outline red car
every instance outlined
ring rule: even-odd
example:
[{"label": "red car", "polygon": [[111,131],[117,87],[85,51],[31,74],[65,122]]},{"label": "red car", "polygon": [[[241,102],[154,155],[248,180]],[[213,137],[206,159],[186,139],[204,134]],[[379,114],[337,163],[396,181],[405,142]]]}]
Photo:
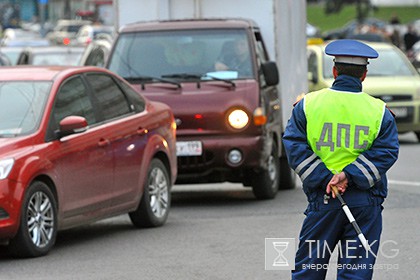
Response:
[{"label": "red car", "polygon": [[152,102],[142,96],[120,77],[105,69],[94,67],[0,67],[0,242],[7,242],[12,254],[23,257],[34,257],[47,254],[54,244],[58,230],[65,229],[119,214],[128,213],[135,227],[148,227],[164,225],[170,209],[170,189],[176,179],[177,171],[175,139],[176,127],[172,112],[168,106],[158,102]]}]

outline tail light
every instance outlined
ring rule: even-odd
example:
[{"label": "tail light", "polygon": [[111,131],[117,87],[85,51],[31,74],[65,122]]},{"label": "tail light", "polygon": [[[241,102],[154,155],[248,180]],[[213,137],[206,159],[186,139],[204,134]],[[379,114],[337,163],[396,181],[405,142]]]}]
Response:
[{"label": "tail light", "polygon": [[63,44],[65,45],[69,45],[70,44],[70,40],[67,36],[66,38],[63,38]]}]

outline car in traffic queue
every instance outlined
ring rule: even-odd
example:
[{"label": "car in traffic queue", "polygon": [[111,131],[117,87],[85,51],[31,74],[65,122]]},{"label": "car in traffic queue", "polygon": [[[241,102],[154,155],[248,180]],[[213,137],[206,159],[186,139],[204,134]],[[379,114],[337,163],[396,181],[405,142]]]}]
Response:
[{"label": "car in traffic queue", "polygon": [[86,66],[93,66],[104,67],[112,47],[112,38],[108,36],[102,36],[105,34],[100,34],[98,38],[93,40],[90,44],[87,45],[84,51],[80,60],[79,65]]},{"label": "car in traffic queue", "polygon": [[107,35],[112,39],[114,32],[114,27],[112,26],[100,25],[83,25],[79,30],[75,37],[75,44],[82,46],[86,46],[90,44],[92,41],[96,39],[102,35]]},{"label": "car in traffic queue", "polygon": [[46,37],[49,42],[54,45],[67,45],[71,43],[75,39],[78,32],[82,26],[92,24],[92,21],[88,20],[75,20],[61,19],[63,20],[58,20],[53,30],[47,33]]},{"label": "car in traffic queue", "polygon": [[0,51],[0,66],[8,66],[12,65],[12,64],[8,56]]},{"label": "car in traffic queue", "polygon": [[7,56],[10,61],[11,65],[16,65],[18,57],[22,50],[28,47],[46,47],[50,45],[50,43],[47,39],[43,38],[37,33],[21,29],[6,29],[3,33],[2,37],[0,41],[0,52]]},{"label": "car in traffic queue", "polygon": [[39,46],[46,46],[50,45],[50,42],[39,34],[39,32],[35,32],[16,28],[16,29],[9,28],[5,29],[1,37],[0,43],[1,47],[16,47]]},{"label": "car in traffic queue", "polygon": [[25,47],[2,47],[1,46],[0,51],[9,61],[11,66],[12,65],[16,65],[18,58],[21,52],[24,48]]},{"label": "car in traffic queue", "polygon": [[73,67],[53,66],[43,67],[25,66],[0,67],[0,243],[7,243],[11,253],[19,257],[35,257],[47,254],[53,247],[58,231],[109,217],[127,213],[135,227],[153,227],[163,225],[167,220],[171,203],[171,188],[177,175],[175,122],[172,112],[166,104],[150,101],[136,92],[126,81],[110,71],[96,67]]},{"label": "car in traffic queue", "polygon": [[47,47],[29,47],[22,49],[17,59],[17,65],[35,65],[39,66],[52,65],[75,66],[79,65],[79,62],[84,52],[84,47],[58,46],[51,46]]},{"label": "car in traffic queue", "polygon": [[[384,101],[395,115],[398,131],[399,133],[414,132],[420,141],[420,76],[419,74],[402,51],[390,43],[380,42],[368,42],[364,42],[375,49],[379,54],[379,58],[369,60],[367,76],[363,83],[363,91]],[[309,91],[315,91],[327,87],[331,87],[334,80],[332,71],[333,65],[333,57],[325,54],[325,48],[328,42],[313,41],[309,41],[307,48]]]}]

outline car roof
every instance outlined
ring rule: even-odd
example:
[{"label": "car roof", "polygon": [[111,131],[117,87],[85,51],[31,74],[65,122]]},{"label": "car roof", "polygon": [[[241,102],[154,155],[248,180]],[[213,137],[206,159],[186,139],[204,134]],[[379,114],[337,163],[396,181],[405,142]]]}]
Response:
[{"label": "car roof", "polygon": [[89,20],[84,20],[66,19],[60,19],[57,21],[57,25],[85,25],[90,24],[93,22]]},{"label": "car roof", "polygon": [[111,31],[115,28],[113,26],[107,25],[85,25],[81,27],[84,28],[89,28],[93,30],[102,30]]},{"label": "car roof", "polygon": [[26,47],[18,46],[1,46],[0,48],[0,52],[6,53],[9,52],[19,52]]},{"label": "car roof", "polygon": [[101,72],[110,73],[109,71],[103,68],[95,67],[69,66],[26,66],[14,66],[10,67],[8,66],[0,67],[0,81],[29,81],[27,80],[36,81],[52,81],[60,78],[64,78],[72,74],[75,74],[92,71],[93,72]]},{"label": "car roof", "polygon": [[33,53],[56,53],[75,52],[82,52],[84,51],[84,47],[68,46],[49,46],[45,47],[29,47],[25,48],[25,51],[29,51]]}]

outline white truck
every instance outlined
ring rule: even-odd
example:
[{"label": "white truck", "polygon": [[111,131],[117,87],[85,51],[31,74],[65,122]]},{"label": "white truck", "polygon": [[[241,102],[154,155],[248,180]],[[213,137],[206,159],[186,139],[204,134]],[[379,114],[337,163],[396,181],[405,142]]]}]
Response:
[{"label": "white truck", "polygon": [[[115,0],[115,22],[119,32],[112,49],[106,67],[128,80],[141,92],[150,99],[167,103],[173,110],[177,123],[178,183],[241,182],[245,186],[251,186],[256,197],[260,199],[274,198],[279,188],[292,188],[295,184],[295,176],[289,167],[282,147],[281,136],[292,109],[292,105],[300,94],[307,91],[306,20],[306,0],[300,0],[158,0]],[[218,68],[220,60],[229,60],[224,55],[232,56],[238,41],[245,42],[244,49],[247,54],[246,70],[240,69]]]}]

